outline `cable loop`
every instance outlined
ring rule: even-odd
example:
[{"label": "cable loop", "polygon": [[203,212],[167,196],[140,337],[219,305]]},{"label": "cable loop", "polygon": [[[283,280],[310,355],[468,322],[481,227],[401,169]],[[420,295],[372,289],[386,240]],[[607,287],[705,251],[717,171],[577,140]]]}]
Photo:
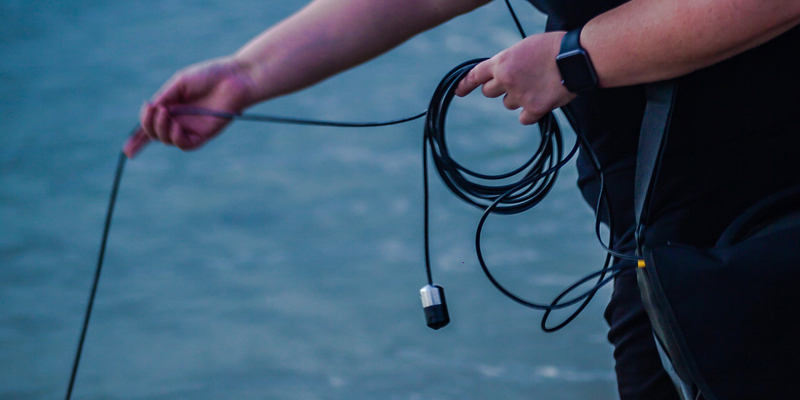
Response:
[{"label": "cable loop", "polygon": [[[565,157],[563,135],[559,123],[552,112],[546,114],[538,123],[540,144],[531,157],[521,166],[509,172],[492,175],[475,172],[461,165],[450,156],[445,135],[446,117],[459,83],[473,67],[486,59],[482,58],[464,62],[448,72],[438,85],[432,97],[426,117],[423,146],[425,228],[424,232],[426,269],[429,284],[433,284],[431,270],[429,248],[429,200],[427,154],[429,148],[435,171],[448,189],[467,203],[484,211],[476,229],[475,245],[478,261],[485,275],[498,290],[512,300],[526,307],[545,311],[541,326],[547,333],[561,329],[574,319],[588,304],[599,289],[611,281],[622,269],[609,268],[613,256],[627,257],[613,251],[613,235],[607,247],[599,236],[600,212],[596,215],[596,233],[602,245],[608,252],[604,265],[601,269],[583,278],[565,290],[549,304],[528,301],[510,292],[491,273],[483,256],[481,240],[484,225],[490,214],[516,214],[526,211],[540,203],[551,190],[556,181],[560,169],[572,159],[583,143],[590,154],[594,165],[601,177],[601,195],[596,208],[605,205],[609,217],[611,213],[604,184],[602,170],[591,148],[577,129],[578,140]],[[563,322],[552,328],[547,327],[546,323],[552,311],[580,304],[578,308]],[[563,300],[567,295],[596,277],[596,283],[580,295],[567,300]],[[518,178],[511,183],[497,183],[514,177]],[[565,112],[569,121],[572,116]]]}]

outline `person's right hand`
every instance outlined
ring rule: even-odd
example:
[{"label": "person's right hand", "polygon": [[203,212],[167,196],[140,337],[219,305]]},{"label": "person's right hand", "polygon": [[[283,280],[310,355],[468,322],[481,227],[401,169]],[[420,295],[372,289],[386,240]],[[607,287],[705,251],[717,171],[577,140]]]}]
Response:
[{"label": "person's right hand", "polygon": [[168,145],[173,145],[183,150],[196,149],[221,132],[230,121],[214,117],[190,115],[171,115],[170,110],[182,107],[199,107],[228,112],[238,113],[256,101],[253,97],[254,85],[244,67],[232,58],[220,58],[194,65],[178,72],[156,93],[151,102],[143,104],[140,115],[141,128],[124,144],[123,151],[131,159],[151,140],[157,140]]}]

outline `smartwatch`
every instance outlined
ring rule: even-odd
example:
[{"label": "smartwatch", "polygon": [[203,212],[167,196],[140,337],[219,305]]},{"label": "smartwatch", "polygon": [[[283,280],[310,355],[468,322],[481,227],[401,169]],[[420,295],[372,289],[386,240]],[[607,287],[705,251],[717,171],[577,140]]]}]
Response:
[{"label": "smartwatch", "polygon": [[580,40],[579,40],[582,27],[570,31],[563,36],[561,43],[560,52],[556,58],[556,62],[562,78],[562,83],[571,93],[580,93],[595,88],[598,84],[597,76],[588,54],[580,45]]}]

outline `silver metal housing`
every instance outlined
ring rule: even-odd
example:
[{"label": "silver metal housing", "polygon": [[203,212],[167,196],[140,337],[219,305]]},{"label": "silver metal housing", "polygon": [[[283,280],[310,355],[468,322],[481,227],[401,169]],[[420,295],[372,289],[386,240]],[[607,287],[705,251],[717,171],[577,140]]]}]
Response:
[{"label": "silver metal housing", "polygon": [[420,294],[422,303],[424,308],[441,304],[441,300],[440,291],[438,287],[427,285],[420,289]]}]

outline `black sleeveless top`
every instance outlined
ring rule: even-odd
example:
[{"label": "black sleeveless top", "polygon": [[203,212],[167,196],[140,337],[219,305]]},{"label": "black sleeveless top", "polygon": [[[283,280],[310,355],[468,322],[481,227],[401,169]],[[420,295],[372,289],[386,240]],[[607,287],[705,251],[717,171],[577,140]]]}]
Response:
[{"label": "black sleeveless top", "polygon": [[[656,191],[651,206],[647,239],[652,243],[670,241],[710,247],[733,219],[758,200],[789,186],[800,185],[800,52],[796,51],[800,38],[800,27],[796,27],[765,44],[707,68],[680,77],[669,138]],[[621,250],[633,250],[633,183],[639,131],[646,102],[643,85],[595,90],[575,99],[569,106],[578,121],[579,128],[601,160],[611,200],[616,239]],[[621,4],[627,0],[528,0],[537,8],[548,15],[547,30],[569,30],[584,25],[592,18]],[[586,200],[594,207],[598,194],[598,180],[584,153],[578,159],[579,185]]]}]

